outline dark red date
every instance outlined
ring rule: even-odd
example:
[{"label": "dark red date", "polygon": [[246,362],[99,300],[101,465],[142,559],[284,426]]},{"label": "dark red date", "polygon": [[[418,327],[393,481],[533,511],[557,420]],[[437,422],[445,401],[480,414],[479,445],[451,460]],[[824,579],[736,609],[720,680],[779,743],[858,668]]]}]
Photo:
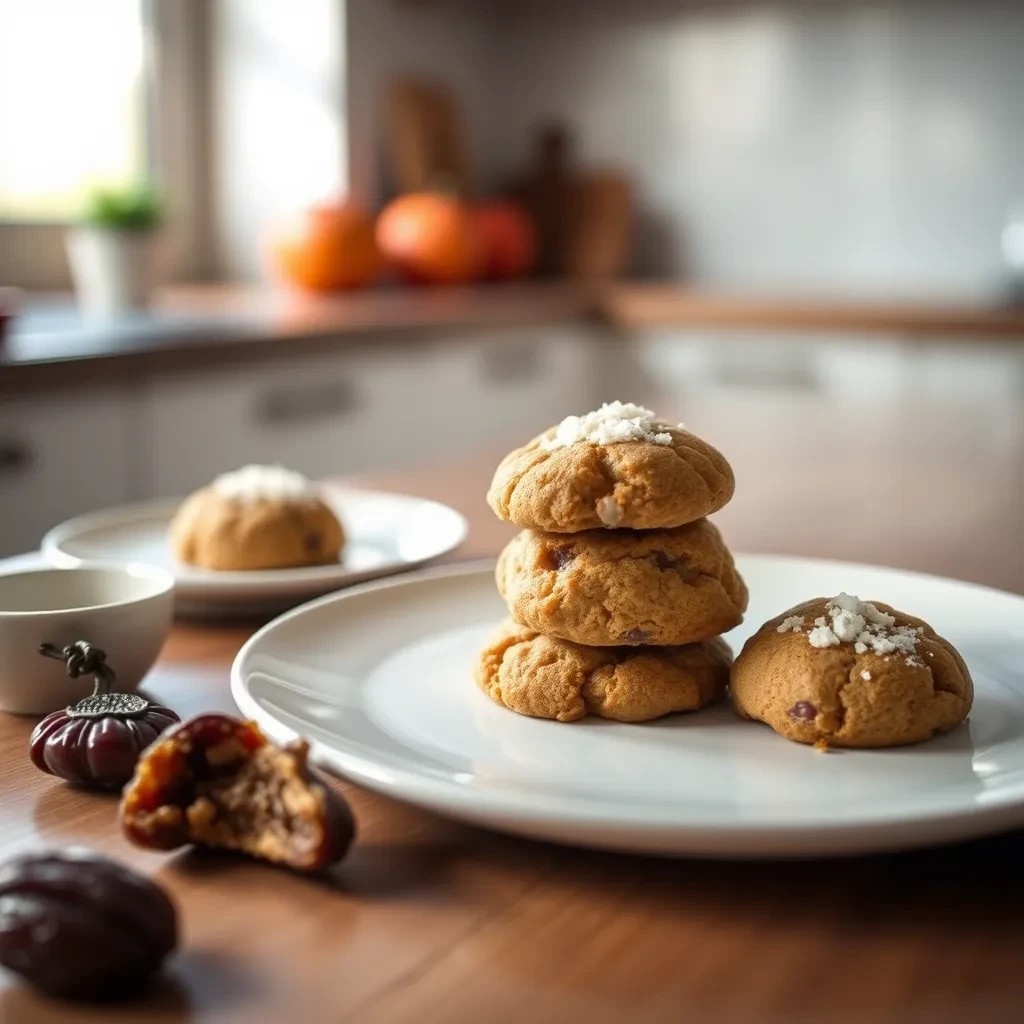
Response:
[{"label": "dark red date", "polygon": [[799,701],[787,711],[790,718],[800,721],[812,722],[816,719],[818,712],[816,706],[807,701]]},{"label": "dark red date", "polygon": [[545,567],[550,571],[560,571],[572,564],[577,554],[576,550],[572,545],[564,544],[546,548],[544,552]]},{"label": "dark red date", "polygon": [[179,720],[176,713],[162,705],[150,704],[139,717],[120,717],[113,715],[98,717],[71,717],[66,709],[54,712],[38,722],[30,739],[30,758],[39,769],[62,778],[74,784],[109,789],[121,789],[131,778],[140,754],[168,727]]},{"label": "dark red date", "polygon": [[167,894],[154,882],[109,859],[79,848],[18,856],[0,868],[0,963],[43,991],[64,998],[97,998],[127,995],[141,988],[178,944],[177,911]]}]

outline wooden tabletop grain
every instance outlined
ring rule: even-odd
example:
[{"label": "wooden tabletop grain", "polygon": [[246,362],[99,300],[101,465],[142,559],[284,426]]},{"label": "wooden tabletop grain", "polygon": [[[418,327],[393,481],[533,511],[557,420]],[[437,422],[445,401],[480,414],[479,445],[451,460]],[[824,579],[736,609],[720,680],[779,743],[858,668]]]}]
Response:
[{"label": "wooden tabletop grain", "polygon": [[[165,884],[180,906],[185,941],[164,977],[145,999],[120,1006],[67,1006],[39,997],[5,975],[0,982],[0,1022],[387,1022],[483,1021],[904,1022],[1002,1024],[1023,1018],[1024,833],[903,855],[814,862],[748,863],[650,859],[569,849],[506,837],[457,824],[339,782],[359,818],[359,838],[349,858],[326,878],[308,879],[249,861],[197,852],[156,855],[134,849],[119,835],[113,797],[78,791],[36,771],[25,757],[29,720],[0,716],[0,850],[2,854],[49,845],[83,844],[126,861]],[[834,410],[774,414],[690,407],[687,418],[730,453],[740,484],[735,501],[717,519],[734,547],[855,558],[956,575],[1024,592],[1020,516],[1024,491],[1023,430],[977,428],[962,416],[950,427],[948,410],[932,410],[930,422],[905,423],[897,444],[883,416],[846,421]],[[227,684],[230,661],[256,623],[213,625],[177,624],[146,690],[186,715],[208,709],[233,710]],[[377,478],[372,483],[449,501],[469,516],[473,533],[460,558],[495,552],[508,531],[488,514],[482,498],[494,453],[458,464]]]}]

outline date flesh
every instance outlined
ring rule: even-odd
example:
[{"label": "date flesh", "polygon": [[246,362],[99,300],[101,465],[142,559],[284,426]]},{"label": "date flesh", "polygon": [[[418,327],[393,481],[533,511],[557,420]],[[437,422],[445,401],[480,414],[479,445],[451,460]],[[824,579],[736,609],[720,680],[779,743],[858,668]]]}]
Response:
[{"label": "date flesh", "polygon": [[308,744],[300,740],[281,748],[270,743],[255,724],[220,715],[204,715],[169,729],[140,759],[135,776],[122,795],[121,818],[126,835],[139,846],[169,850],[189,843],[232,850],[301,870],[315,871],[343,858],[354,836],[354,823],[348,804],[308,767]]},{"label": "date flesh", "polygon": [[787,712],[790,718],[801,721],[813,722],[816,718],[819,710],[811,703],[807,701],[798,701]]}]

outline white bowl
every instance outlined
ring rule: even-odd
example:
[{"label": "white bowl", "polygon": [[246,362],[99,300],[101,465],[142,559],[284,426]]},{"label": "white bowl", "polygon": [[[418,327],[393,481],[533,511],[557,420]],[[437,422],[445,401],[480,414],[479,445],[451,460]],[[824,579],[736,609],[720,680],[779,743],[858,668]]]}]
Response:
[{"label": "white bowl", "polygon": [[61,662],[39,655],[39,644],[48,643],[60,648],[82,639],[106,652],[109,665],[116,674],[115,690],[134,691],[155,661],[166,638],[172,620],[174,576],[162,568],[139,564],[123,565],[93,563],[82,567],[63,569],[39,569],[0,574],[0,710],[21,714],[43,715],[75,702],[91,692],[93,677],[69,679]]}]

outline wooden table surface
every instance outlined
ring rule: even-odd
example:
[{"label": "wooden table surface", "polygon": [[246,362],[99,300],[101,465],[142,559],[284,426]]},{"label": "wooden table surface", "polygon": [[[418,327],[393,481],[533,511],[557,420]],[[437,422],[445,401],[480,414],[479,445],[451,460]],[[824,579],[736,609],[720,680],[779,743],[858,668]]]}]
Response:
[{"label": "wooden table surface", "polygon": [[[5,854],[46,845],[86,844],[149,872],[172,892],[180,907],[184,941],[167,974],[144,1001],[116,1007],[65,1006],[40,998],[6,976],[0,982],[0,1023],[63,1022],[465,1021],[926,1022],[1008,1023],[1024,1016],[1024,884],[1024,833],[902,855],[816,862],[748,863],[649,859],[568,849],[493,834],[451,822],[339,782],[358,816],[359,838],[349,858],[326,878],[308,879],[248,861],[194,852],[158,855],[136,850],[118,834],[114,798],[71,789],[31,767],[24,750],[32,722],[0,715],[0,851]],[[734,547],[854,558],[949,573],[1024,592],[1020,526],[1024,476],[1020,412],[999,432],[937,409],[925,423],[904,415],[897,435],[883,416],[841,422],[835,410],[817,410],[819,429],[809,430],[809,410],[744,413],[688,408],[688,419],[731,455],[740,484],[735,501],[717,518]],[[255,624],[177,624],[146,689],[185,715],[209,709],[233,710],[227,684],[230,661]],[[445,499],[469,515],[473,533],[460,558],[494,553],[508,532],[487,513],[481,496],[494,459],[490,455],[458,464],[378,478],[373,483]]]}]

